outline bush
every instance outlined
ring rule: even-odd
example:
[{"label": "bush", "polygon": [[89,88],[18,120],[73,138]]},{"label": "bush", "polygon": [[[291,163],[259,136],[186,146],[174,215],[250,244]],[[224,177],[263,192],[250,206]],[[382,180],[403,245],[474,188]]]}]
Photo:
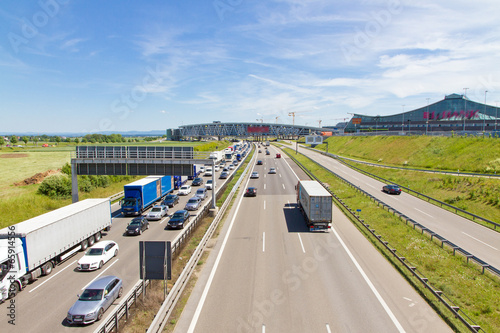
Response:
[{"label": "bush", "polygon": [[92,183],[92,182],[89,178],[89,176],[81,176],[78,181],[79,192],[80,191],[84,192],[88,192],[92,191],[95,187]]},{"label": "bush", "polygon": [[71,176],[71,165],[68,163],[67,163],[62,167],[61,172],[67,175]]},{"label": "bush", "polygon": [[40,185],[38,189],[38,193],[49,196],[54,199],[65,199],[71,197],[71,180],[68,176],[64,175],[53,175],[53,176],[46,178]]}]

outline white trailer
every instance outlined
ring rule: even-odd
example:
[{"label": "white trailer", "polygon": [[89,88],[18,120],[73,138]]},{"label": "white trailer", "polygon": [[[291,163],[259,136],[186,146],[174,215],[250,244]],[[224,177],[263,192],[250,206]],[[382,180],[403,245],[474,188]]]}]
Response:
[{"label": "white trailer", "polygon": [[308,227],[310,231],[327,231],[331,228],[332,216],[332,196],[319,182],[312,180],[300,180],[296,186],[297,192],[297,202],[298,206],[305,218]]},{"label": "white trailer", "polygon": [[78,250],[84,250],[102,237],[102,230],[109,230],[112,222],[111,215],[111,208],[109,199],[87,199],[7,227],[0,230],[0,300],[4,300],[8,297],[13,297],[29,283],[34,281],[40,276],[50,274],[54,266],[63,261]]}]

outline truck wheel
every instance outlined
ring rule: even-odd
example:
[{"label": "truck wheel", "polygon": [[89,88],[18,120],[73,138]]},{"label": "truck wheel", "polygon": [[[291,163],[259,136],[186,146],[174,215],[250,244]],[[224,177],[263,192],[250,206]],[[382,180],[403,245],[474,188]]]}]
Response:
[{"label": "truck wheel", "polygon": [[100,321],[102,318],[104,311],[102,308],[100,308],[97,315],[96,321]]},{"label": "truck wheel", "polygon": [[85,251],[88,247],[88,243],[87,239],[86,239],[82,241],[81,244],[81,251]]},{"label": "truck wheel", "polygon": [[90,236],[88,239],[88,245],[91,246],[95,243],[95,239],[94,236]]},{"label": "truck wheel", "polygon": [[97,232],[94,236],[96,242],[100,240],[102,236],[101,232]]},{"label": "truck wheel", "polygon": [[53,266],[51,262],[49,262],[45,263],[42,267],[42,275],[48,276],[46,275],[48,275],[52,272]]},{"label": "truck wheel", "polygon": [[11,284],[8,291],[8,298],[14,298],[20,290],[20,287],[18,283],[16,282],[15,282]]}]

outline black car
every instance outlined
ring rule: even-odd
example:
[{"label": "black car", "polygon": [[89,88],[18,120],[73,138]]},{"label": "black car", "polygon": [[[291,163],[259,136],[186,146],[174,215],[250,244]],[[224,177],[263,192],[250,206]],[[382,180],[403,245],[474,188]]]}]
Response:
[{"label": "black car", "polygon": [[177,210],[172,216],[168,222],[166,228],[180,228],[180,229],[184,228],[184,224],[189,220],[190,215],[188,211],[186,210]]},{"label": "black car", "polygon": [[383,187],[382,191],[385,192],[389,194],[397,194],[397,195],[401,194],[401,188],[397,185],[388,184],[388,185],[383,186]]},{"label": "black car", "polygon": [[172,207],[179,202],[179,196],[174,194],[170,194],[165,197],[162,203],[162,205],[165,205],[171,208]]},{"label": "black car", "polygon": [[245,193],[245,196],[256,196],[257,194],[257,188],[253,187],[248,187]]},{"label": "black car", "polygon": [[138,235],[142,234],[142,232],[149,228],[149,223],[145,216],[141,216],[133,219],[126,228],[125,233],[128,235]]},{"label": "black car", "polygon": [[204,182],[202,178],[199,177],[195,178],[192,182],[192,186],[201,186]]},{"label": "black car", "polygon": [[257,163],[257,165],[262,165],[263,164],[262,160],[258,160]]}]

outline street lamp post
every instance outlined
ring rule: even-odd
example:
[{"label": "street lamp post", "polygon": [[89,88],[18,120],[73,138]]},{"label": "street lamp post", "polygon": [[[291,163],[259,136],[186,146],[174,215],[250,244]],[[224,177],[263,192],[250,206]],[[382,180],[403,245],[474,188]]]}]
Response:
[{"label": "street lamp post", "polygon": [[486,89],[485,92],[484,106],[483,123],[483,135],[485,131],[485,129],[486,123],[485,125],[486,119],[486,95],[488,91]]}]

